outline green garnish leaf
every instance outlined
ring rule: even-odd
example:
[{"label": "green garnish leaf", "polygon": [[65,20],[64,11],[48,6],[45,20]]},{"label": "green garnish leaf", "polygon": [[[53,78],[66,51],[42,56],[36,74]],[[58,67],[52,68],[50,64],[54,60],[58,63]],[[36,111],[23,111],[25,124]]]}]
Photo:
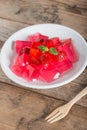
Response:
[{"label": "green garnish leaf", "polygon": [[48,51],[48,47],[44,46],[45,45],[42,45],[38,46],[38,48],[39,49],[43,52],[44,52]]},{"label": "green garnish leaf", "polygon": [[58,55],[58,52],[56,48],[52,47],[49,49],[49,53],[56,55]]}]

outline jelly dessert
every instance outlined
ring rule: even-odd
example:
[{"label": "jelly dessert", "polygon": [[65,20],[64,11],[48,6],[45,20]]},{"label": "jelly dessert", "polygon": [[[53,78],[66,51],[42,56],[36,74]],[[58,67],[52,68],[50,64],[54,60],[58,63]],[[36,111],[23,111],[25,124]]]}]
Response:
[{"label": "jelly dessert", "polygon": [[25,79],[26,80],[31,81],[35,82],[34,81],[38,80],[38,79],[49,83],[56,79],[57,79],[63,75],[67,70],[71,69],[74,63],[78,61],[78,59],[76,51],[72,43],[72,39],[71,38],[62,40],[61,41],[59,37],[48,38],[50,37],[43,35],[39,33],[36,33],[36,34],[28,36],[27,35],[27,39],[23,41],[24,40],[17,40],[15,41],[15,45],[14,50],[15,50],[17,55],[16,56],[14,59],[14,61],[11,66],[11,69],[16,75],[21,77]]}]

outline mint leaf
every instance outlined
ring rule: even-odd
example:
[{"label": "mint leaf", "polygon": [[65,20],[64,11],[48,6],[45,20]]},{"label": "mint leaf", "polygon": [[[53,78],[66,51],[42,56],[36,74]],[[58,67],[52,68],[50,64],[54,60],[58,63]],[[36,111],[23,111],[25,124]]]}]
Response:
[{"label": "mint leaf", "polygon": [[43,52],[44,52],[48,51],[48,47],[44,46],[45,45],[42,45],[38,46],[38,48],[39,49]]},{"label": "mint leaf", "polygon": [[58,52],[56,48],[52,47],[49,49],[49,53],[56,55],[58,55]]}]

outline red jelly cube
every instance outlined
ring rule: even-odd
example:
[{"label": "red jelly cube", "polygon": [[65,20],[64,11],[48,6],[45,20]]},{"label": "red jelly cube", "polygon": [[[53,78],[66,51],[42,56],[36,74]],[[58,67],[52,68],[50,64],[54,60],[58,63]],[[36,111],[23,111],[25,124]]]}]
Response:
[{"label": "red jelly cube", "polygon": [[35,48],[31,48],[30,51],[30,56],[33,57],[37,58],[41,55],[41,51],[40,50]]},{"label": "red jelly cube", "polygon": [[71,68],[72,68],[72,62],[69,60],[67,59],[61,62],[56,62],[54,65],[54,66],[59,73],[62,73],[67,70]]},{"label": "red jelly cube", "polygon": [[34,48],[38,48],[38,46],[42,45],[42,44],[41,40],[40,42],[33,42],[32,48],[33,47]]},{"label": "red jelly cube", "polygon": [[21,50],[20,55],[24,53],[29,54],[30,52],[30,47],[26,47],[28,46],[25,47]]},{"label": "red jelly cube", "polygon": [[18,54],[20,54],[23,48],[28,47],[30,48],[32,45],[33,44],[29,41],[25,41],[17,40],[15,43],[15,49]]},{"label": "red jelly cube", "polygon": [[31,76],[31,80],[34,81],[38,80],[40,72],[39,73],[40,70],[35,69]]},{"label": "red jelly cube", "polygon": [[14,61],[13,66],[12,64],[11,70],[16,74],[20,76],[23,76],[21,75],[25,72],[23,71],[26,71],[26,66],[30,63],[30,59],[28,54],[22,54],[21,56],[17,56]]},{"label": "red jelly cube", "polygon": [[67,57],[65,52],[64,51],[60,51],[58,55],[58,61],[60,62],[64,61]]},{"label": "red jelly cube", "polygon": [[58,37],[54,37],[56,38],[52,38],[47,41],[47,46],[48,48],[53,47],[59,48],[57,47],[60,45],[60,41]]},{"label": "red jelly cube", "polygon": [[78,59],[76,51],[72,44],[72,43],[71,39],[66,39],[68,40],[63,41],[63,49],[65,52],[68,58],[71,62],[76,62]]},{"label": "red jelly cube", "polygon": [[72,43],[72,39],[71,38],[67,38],[69,39],[61,40],[61,43],[64,47],[64,45],[71,44]]},{"label": "red jelly cube", "polygon": [[23,66],[19,65],[13,65],[12,64],[11,69],[16,75],[21,76],[22,76],[23,72],[25,69]]},{"label": "red jelly cube", "polygon": [[31,35],[28,37],[28,41],[36,42],[40,42],[41,41],[46,42],[48,40],[48,36],[43,35],[39,33],[35,33],[37,34]]},{"label": "red jelly cube", "polygon": [[29,80],[29,71],[26,67],[25,69],[22,73],[21,77],[22,77],[27,80]]},{"label": "red jelly cube", "polygon": [[[40,72],[40,79],[45,80],[43,81],[49,82],[53,81],[55,78],[55,74],[56,76],[57,72],[53,65],[52,66],[51,64],[47,66],[46,69],[41,69]],[[58,78],[58,77],[57,76],[57,78]]]},{"label": "red jelly cube", "polygon": [[23,54],[21,55],[16,57],[14,61],[13,65],[17,65],[24,66],[28,65],[30,62],[30,58],[28,54]]},{"label": "red jelly cube", "polygon": [[29,64],[30,62],[30,58],[29,54],[21,54],[23,55],[19,56],[19,59],[21,66],[25,66]]},{"label": "red jelly cube", "polygon": [[60,39],[57,37],[52,38],[50,39],[53,43],[55,47],[58,47],[60,44]]},{"label": "red jelly cube", "polygon": [[45,52],[47,53],[43,53],[40,57],[40,61],[41,59],[42,64],[44,64],[48,63],[49,64],[54,61],[58,61],[57,55],[56,57],[55,55],[48,53],[50,52]]},{"label": "red jelly cube", "polygon": [[29,76],[27,78],[28,80],[32,80],[33,77],[32,76],[33,72],[34,74],[35,69],[32,65],[28,65],[27,68],[28,71],[29,69]]},{"label": "red jelly cube", "polygon": [[35,64],[40,65],[41,63],[40,59],[41,51],[35,48],[31,48],[30,51],[31,62]]},{"label": "red jelly cube", "polygon": [[51,39],[47,41],[47,46],[48,48],[53,47],[54,47],[54,44],[51,40]]}]

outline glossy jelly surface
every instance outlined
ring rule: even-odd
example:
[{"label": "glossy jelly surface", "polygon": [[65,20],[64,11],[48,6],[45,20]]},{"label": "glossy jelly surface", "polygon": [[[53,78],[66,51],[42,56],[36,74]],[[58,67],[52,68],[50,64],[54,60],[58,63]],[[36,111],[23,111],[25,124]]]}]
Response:
[{"label": "glossy jelly surface", "polygon": [[[14,59],[14,61],[11,66],[11,69],[16,75],[21,77],[25,79],[26,80],[34,82],[35,81],[39,79],[45,82],[51,82],[56,79],[57,79],[63,75],[65,71],[66,71],[72,68],[73,64],[78,61],[78,57],[71,38],[65,39],[63,40],[58,37],[49,38],[49,37],[39,33],[37,33],[30,36],[27,36],[27,39],[24,41],[19,39],[15,41],[15,45],[14,50],[16,51],[17,55]],[[67,74],[66,72],[65,74]]]}]

